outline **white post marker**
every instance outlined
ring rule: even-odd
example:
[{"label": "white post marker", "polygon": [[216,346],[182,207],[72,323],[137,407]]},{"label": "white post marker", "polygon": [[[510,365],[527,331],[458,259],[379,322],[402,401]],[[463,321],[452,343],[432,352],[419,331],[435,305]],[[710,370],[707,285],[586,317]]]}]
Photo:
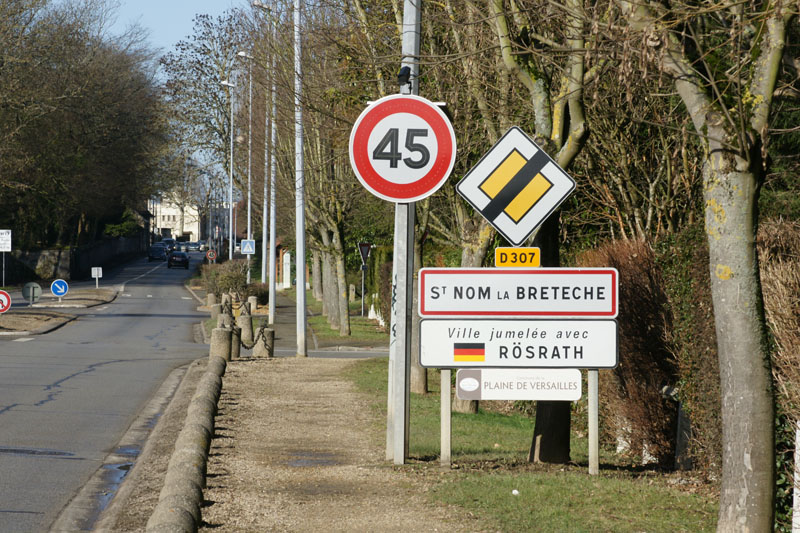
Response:
[{"label": "white post marker", "polygon": [[99,288],[99,279],[103,277],[102,267],[92,267],[91,270],[91,274],[92,278],[94,278],[96,282],[96,288]]},{"label": "white post marker", "polygon": [[4,229],[0,231],[0,252],[2,252],[2,286],[5,286],[5,252],[12,252],[12,231]]}]

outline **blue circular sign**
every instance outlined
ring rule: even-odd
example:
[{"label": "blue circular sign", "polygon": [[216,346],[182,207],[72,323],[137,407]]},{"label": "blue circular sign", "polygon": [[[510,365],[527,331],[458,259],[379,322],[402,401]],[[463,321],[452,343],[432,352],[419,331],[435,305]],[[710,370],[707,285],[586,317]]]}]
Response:
[{"label": "blue circular sign", "polygon": [[65,280],[61,279],[55,279],[51,284],[50,289],[52,294],[57,297],[63,297],[68,293],[69,289],[68,284]]}]

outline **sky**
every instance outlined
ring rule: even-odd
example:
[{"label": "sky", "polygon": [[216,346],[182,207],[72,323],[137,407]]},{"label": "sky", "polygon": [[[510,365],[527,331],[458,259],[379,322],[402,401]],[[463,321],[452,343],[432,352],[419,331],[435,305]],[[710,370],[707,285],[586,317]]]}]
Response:
[{"label": "sky", "polygon": [[120,5],[116,15],[116,21],[110,26],[110,34],[120,34],[133,23],[137,23],[149,32],[149,42],[154,49],[160,49],[161,53],[169,52],[177,42],[187,37],[193,33],[193,20],[196,14],[207,14],[216,16],[233,7],[245,7],[249,2],[245,0],[118,0]]}]

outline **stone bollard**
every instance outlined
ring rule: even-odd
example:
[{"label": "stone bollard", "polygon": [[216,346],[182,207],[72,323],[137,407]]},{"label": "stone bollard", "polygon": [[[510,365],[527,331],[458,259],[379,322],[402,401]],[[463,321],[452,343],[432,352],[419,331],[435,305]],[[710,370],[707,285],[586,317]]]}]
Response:
[{"label": "stone bollard", "polygon": [[230,315],[221,312],[217,318],[217,328],[230,328],[232,324],[232,320]]},{"label": "stone bollard", "polygon": [[356,289],[354,284],[350,284],[349,287],[349,302],[355,302],[356,298]]},{"label": "stone bollard", "polygon": [[232,330],[218,327],[212,330],[209,356],[213,357],[217,356],[222,358],[226,361],[231,361]]},{"label": "stone bollard", "polygon": [[217,296],[213,293],[209,293],[208,295],[207,293],[207,307],[211,307],[217,304],[216,297]]},{"label": "stone bollard", "polygon": [[253,311],[257,310],[258,304],[258,298],[255,296],[249,296],[248,299],[250,314],[253,314]]},{"label": "stone bollard", "polygon": [[243,313],[238,316],[236,320],[236,325],[241,331],[241,342],[244,344],[250,346],[253,342],[253,328],[251,316],[250,314],[245,314]]},{"label": "stone bollard", "polygon": [[[211,319],[217,320],[221,313],[221,305],[219,304],[212,304],[214,305],[210,305],[211,317]],[[214,295],[210,295],[208,296],[212,296]]]},{"label": "stone bollard", "polygon": [[223,293],[221,296],[221,303],[223,307],[230,307],[232,303],[232,299],[230,294],[228,293]]},{"label": "stone bollard", "polygon": [[256,329],[255,337],[258,339],[255,343],[253,348],[252,355],[255,358],[266,358],[270,357],[265,340],[264,334],[266,327],[261,326]]},{"label": "stone bollard", "polygon": [[240,358],[241,342],[241,328],[234,326],[231,328],[230,349],[230,356],[231,360]]}]

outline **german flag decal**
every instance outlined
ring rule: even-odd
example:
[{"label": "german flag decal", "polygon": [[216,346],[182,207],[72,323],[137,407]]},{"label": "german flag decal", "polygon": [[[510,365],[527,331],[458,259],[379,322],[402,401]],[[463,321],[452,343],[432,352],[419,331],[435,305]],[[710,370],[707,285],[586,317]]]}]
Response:
[{"label": "german flag decal", "polygon": [[454,343],[453,348],[454,358],[454,362],[485,362],[485,343]]}]

